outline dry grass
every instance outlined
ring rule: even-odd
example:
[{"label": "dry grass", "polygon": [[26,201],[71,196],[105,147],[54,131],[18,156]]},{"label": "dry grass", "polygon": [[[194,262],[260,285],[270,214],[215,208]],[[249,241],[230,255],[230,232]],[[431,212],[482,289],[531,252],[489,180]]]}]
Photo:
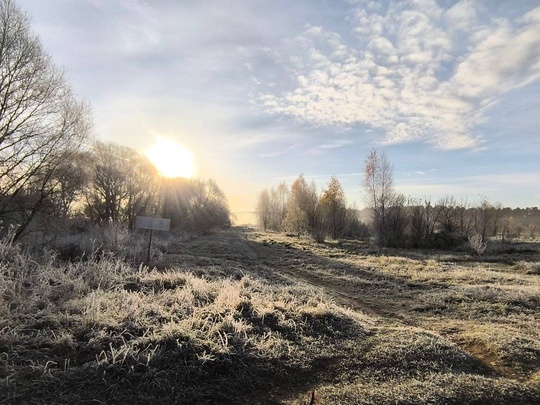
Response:
[{"label": "dry grass", "polygon": [[370,318],[338,307],[314,289],[287,285],[270,285],[265,281],[245,274],[238,279],[217,277],[213,268],[208,268],[209,277],[197,276],[187,268],[175,268],[164,271],[132,268],[109,257],[96,262],[82,262],[58,266],[51,262],[39,264],[7,242],[2,260],[2,315],[0,329],[1,398],[8,403],[82,403],[94,401],[126,403],[195,403],[208,401],[227,402],[279,383],[287,384],[311,374],[314,362],[332,354],[332,345],[362,343],[369,328]]},{"label": "dry grass", "polygon": [[315,387],[324,404],[414,404],[419,403],[534,404],[540,396],[539,278],[537,253],[520,254],[516,263],[476,261],[465,252],[430,255],[417,251],[403,257],[397,252],[376,252],[360,242],[319,243],[239,228],[198,239],[167,239],[154,257],[155,268],[133,267],[111,255],[84,262],[62,263],[51,253],[32,258],[6,239],[0,243],[0,403],[58,404],[63,403],[306,403],[309,391]]},{"label": "dry grass", "polygon": [[[340,403],[534,403],[538,397],[540,361],[540,280],[534,270],[540,265],[540,253],[527,245],[527,253],[520,251],[512,261],[505,253],[499,262],[491,255],[488,262],[471,257],[466,251],[446,253],[423,251],[374,251],[368,246],[359,242],[350,241],[316,244],[306,240],[295,240],[276,235],[260,235],[253,237],[274,252],[268,255],[279,257],[280,271],[294,278],[322,287],[339,302],[371,314],[377,322],[375,337],[376,357],[382,361],[374,375],[370,367],[352,383],[321,385],[320,396],[327,396]],[[393,370],[383,359],[385,337],[393,334],[392,328],[405,326],[437,336],[451,343],[454,349],[466,354],[476,361],[477,367],[462,374],[458,364],[447,364],[444,368],[421,371],[422,350],[414,351],[415,345],[407,340],[405,353],[399,355],[394,367],[402,372],[413,363],[416,376],[393,375]],[[452,359],[448,352],[439,354],[440,359]],[[412,335],[421,343],[422,339],[417,333]],[[404,338],[396,339],[400,348]],[[374,389],[373,378],[380,384]],[[398,387],[394,393],[392,386]]]}]

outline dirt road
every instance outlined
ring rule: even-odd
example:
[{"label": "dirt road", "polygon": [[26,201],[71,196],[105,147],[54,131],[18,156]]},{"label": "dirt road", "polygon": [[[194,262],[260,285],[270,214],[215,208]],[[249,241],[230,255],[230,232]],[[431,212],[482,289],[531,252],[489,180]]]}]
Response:
[{"label": "dirt road", "polygon": [[[184,253],[183,262],[187,252],[195,263],[216,265],[216,268],[234,268],[237,272],[254,273],[276,282],[302,283],[321,289],[339,305],[362,312],[372,317],[377,328],[416,328],[442,337],[473,356],[484,367],[487,374],[503,376],[518,379],[526,379],[529,374],[524,374],[522,365],[513,365],[511,361],[502,361],[499,353],[504,343],[492,342],[493,331],[500,328],[501,318],[487,316],[484,312],[499,311],[497,299],[490,303],[488,294],[493,294],[498,285],[514,276],[491,274],[484,279],[475,275],[479,271],[450,263],[425,259],[412,260],[398,257],[388,257],[372,250],[361,242],[331,242],[319,244],[305,238],[288,237],[281,234],[265,233],[246,228],[234,228],[228,231],[210,236],[207,244],[187,243],[183,246]],[[464,296],[468,291],[476,291],[481,295],[477,303],[474,297]],[[518,335],[512,341],[531,337]],[[525,346],[524,352],[537,349]],[[508,331],[515,334],[513,327],[508,326]],[[517,323],[502,318],[508,324]],[[517,312],[527,308],[518,307]]]}]

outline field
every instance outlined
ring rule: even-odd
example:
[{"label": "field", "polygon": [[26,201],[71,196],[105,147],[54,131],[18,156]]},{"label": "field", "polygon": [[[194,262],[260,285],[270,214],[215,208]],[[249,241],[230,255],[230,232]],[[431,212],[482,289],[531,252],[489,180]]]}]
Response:
[{"label": "field", "polygon": [[24,253],[6,239],[0,245],[0,403],[11,404],[194,404],[308,404],[313,389],[322,404],[539,404],[540,400],[540,245],[532,242],[492,247],[481,260],[464,251],[445,252],[412,250],[405,251],[379,250],[361,241],[332,241],[320,244],[304,239],[237,227],[198,238],[165,238],[156,242],[158,248],[150,267],[130,265],[116,257],[107,255],[66,264],[50,253],[37,258]]}]

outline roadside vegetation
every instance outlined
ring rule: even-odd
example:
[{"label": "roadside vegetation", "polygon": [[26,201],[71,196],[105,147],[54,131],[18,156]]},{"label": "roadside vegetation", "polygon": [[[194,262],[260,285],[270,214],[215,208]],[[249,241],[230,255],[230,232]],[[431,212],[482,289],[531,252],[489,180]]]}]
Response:
[{"label": "roadside vegetation", "polygon": [[417,257],[404,257],[399,251],[371,252],[368,244],[354,241],[317,243],[312,240],[235,227],[206,236],[159,241],[161,253],[154,256],[152,267],[133,266],[113,256],[67,264],[53,255],[31,256],[7,238],[0,245],[2,272],[0,343],[1,395],[3,403],[157,403],[306,403],[313,388],[323,403],[376,404],[383,403],[535,403],[540,394],[539,277],[540,255],[537,245],[530,243],[514,264],[502,262],[487,263],[466,252],[437,256],[417,253]]},{"label": "roadside vegetation", "polygon": [[[7,239],[1,243],[1,282],[0,331],[2,403],[110,403],[188,403],[241,401],[257,392],[270,391],[274,385],[288,385],[303,381],[311,375],[313,363],[332,355],[335,348],[361,344],[367,332],[370,319],[364,315],[341,308],[324,297],[321,291],[287,282],[274,284],[240,263],[220,266],[172,263],[163,270],[132,267],[111,255],[100,259],[68,263],[59,262],[54,256],[37,258],[31,257]],[[203,238],[193,242],[211,250],[212,246]],[[165,256],[162,263],[180,259],[183,255]],[[210,260],[214,258],[197,255],[197,260]],[[193,256],[185,255],[188,262]]]},{"label": "roadside vegetation", "polygon": [[[32,31],[28,17],[13,0],[0,0],[0,237],[6,235],[31,247],[53,247],[74,258],[92,253],[83,239],[106,233],[115,234],[109,228],[133,229],[136,216],[156,216],[170,219],[172,229],[194,234],[209,233],[212,229],[231,225],[230,213],[225,195],[215,181],[198,179],[163,179],[146,157],[129,147],[98,141],[94,137],[90,107],[73,93],[65,74],[44,50],[39,39]],[[98,246],[107,242],[106,237],[94,237]]]}]

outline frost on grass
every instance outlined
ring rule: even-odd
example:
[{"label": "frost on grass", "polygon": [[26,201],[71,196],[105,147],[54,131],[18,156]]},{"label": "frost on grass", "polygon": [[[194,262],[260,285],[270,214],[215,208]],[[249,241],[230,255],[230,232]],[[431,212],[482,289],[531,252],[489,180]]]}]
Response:
[{"label": "frost on grass", "polygon": [[336,306],[316,290],[287,286],[274,286],[252,276],[244,276],[239,279],[202,277],[178,268],[160,271],[143,268],[135,269],[110,256],[94,261],[60,264],[53,260],[38,262],[8,242],[0,253],[0,315],[0,347],[4,353],[0,358],[0,389],[7,401],[25,401],[37,394],[47,403],[78,402],[82,397],[102,401],[131,401],[135,394],[129,387],[138,386],[136,401],[169,402],[171,393],[176,393],[189,402],[211,398],[224,401],[241,393],[269,386],[277,381],[292,381],[309,373],[317,359],[331,354],[335,347],[364,341],[370,322],[368,318]]},{"label": "frost on grass", "polygon": [[[29,403],[38,395],[42,403],[78,403],[82,400],[111,403],[255,403],[276,393],[275,403],[305,403],[305,390],[315,387],[325,403],[355,404],[416,403],[533,403],[540,396],[538,314],[538,276],[529,270],[538,266],[537,258],[531,254],[525,261],[510,265],[450,262],[424,257],[413,258],[336,253],[337,248],[283,237],[282,243],[261,244],[235,232],[223,233],[199,240],[185,241],[175,247],[174,254],[165,254],[157,270],[131,267],[115,256],[104,255],[94,261],[60,264],[52,253],[33,258],[8,242],[0,244],[0,403]],[[318,289],[302,287],[302,281],[324,282],[328,293],[344,293],[382,311],[373,318],[337,306]]]}]

